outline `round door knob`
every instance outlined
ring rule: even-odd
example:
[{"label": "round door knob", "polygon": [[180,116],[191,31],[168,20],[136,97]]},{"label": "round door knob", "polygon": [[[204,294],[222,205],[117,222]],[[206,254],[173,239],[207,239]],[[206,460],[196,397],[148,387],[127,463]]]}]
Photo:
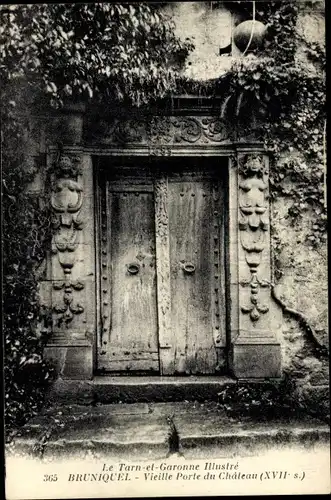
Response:
[{"label": "round door knob", "polygon": [[184,272],[188,274],[193,274],[195,271],[195,267],[193,263],[188,262],[184,264],[183,267]]},{"label": "round door knob", "polygon": [[131,263],[127,265],[127,269],[129,273],[129,274],[134,275],[138,273],[140,269],[140,267],[138,263]]}]

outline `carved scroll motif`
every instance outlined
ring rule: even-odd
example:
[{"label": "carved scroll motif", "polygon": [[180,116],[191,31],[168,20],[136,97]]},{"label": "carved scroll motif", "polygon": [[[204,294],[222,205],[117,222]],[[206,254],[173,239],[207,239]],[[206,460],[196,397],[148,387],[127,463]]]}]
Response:
[{"label": "carved scroll motif", "polygon": [[91,124],[92,135],[89,140],[97,140],[108,144],[121,145],[131,144],[148,146],[153,149],[157,146],[176,145],[182,144],[186,145],[195,144],[221,143],[229,139],[229,132],[224,122],[217,117],[188,117],[160,116],[158,117],[146,117],[138,119],[122,120],[118,118],[113,120],[97,120]]},{"label": "carved scroll motif", "polygon": [[52,221],[53,232],[52,243],[52,253],[57,255],[60,264],[64,274],[64,281],[57,282],[52,285],[54,290],[64,289],[63,301],[63,305],[56,305],[52,308],[57,315],[58,324],[62,324],[63,320],[67,327],[72,320],[75,314],[81,314],[85,309],[78,303],[74,305],[73,296],[73,290],[78,291],[84,289],[84,284],[80,282],[72,282],[70,278],[75,261],[75,253],[79,244],[79,233],[83,228],[84,224],[80,216],[80,212],[83,204],[83,189],[78,179],[81,174],[79,166],[80,158],[61,155],[57,161],[53,164],[52,175],[51,200],[51,206],[53,210]]},{"label": "carved scroll motif", "polygon": [[170,286],[169,242],[169,226],[167,205],[168,191],[167,178],[156,179],[154,185],[155,207],[155,222],[156,226],[155,230],[156,238],[156,254],[157,276],[158,313],[159,321],[159,331],[160,347],[170,347],[170,331],[171,327],[170,322],[171,307]]},{"label": "carved scroll motif", "polygon": [[254,322],[258,321],[261,315],[267,313],[270,308],[266,305],[261,303],[259,297],[260,288],[269,286],[268,281],[258,278],[258,269],[260,265],[262,253],[265,248],[269,229],[267,192],[268,188],[268,174],[262,157],[258,155],[246,155],[239,160],[239,227],[241,244],[245,252],[246,261],[250,271],[251,276],[250,280],[245,280],[241,281],[241,286],[250,286],[250,305],[240,307],[243,314],[249,314],[251,320]]},{"label": "carved scroll motif", "polygon": [[182,118],[173,118],[172,123],[176,130],[174,136],[174,142],[186,142],[192,144],[197,143],[201,143],[205,144],[210,142],[214,142],[218,143],[223,141],[227,138],[227,134],[224,123],[217,118],[213,117],[199,118],[188,117]]}]

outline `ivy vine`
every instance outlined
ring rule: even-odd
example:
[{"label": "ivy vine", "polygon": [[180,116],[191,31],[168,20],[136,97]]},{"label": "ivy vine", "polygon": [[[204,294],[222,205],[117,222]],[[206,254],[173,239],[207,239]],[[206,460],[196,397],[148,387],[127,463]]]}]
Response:
[{"label": "ivy vine", "polygon": [[[219,78],[204,82],[181,80],[180,87],[182,92],[193,93],[203,96],[221,96],[220,115],[233,126],[234,122],[247,128],[255,128],[257,136],[261,137],[271,158],[270,192],[273,199],[280,196],[287,198],[291,203],[288,212],[289,221],[293,224],[297,224],[305,211],[311,213],[311,225],[307,240],[309,246],[317,248],[326,241],[327,213],[325,199],[326,80],[325,75],[326,65],[325,44],[318,42],[312,42],[306,39],[298,28],[299,15],[307,5],[314,8],[315,2],[304,2],[296,0],[288,0],[280,2],[257,2],[256,19],[264,23],[268,29],[263,46],[259,52],[252,52],[235,60],[230,71]],[[247,6],[240,2],[228,2],[230,9],[236,4],[250,17],[251,5]]]},{"label": "ivy vine", "polygon": [[[309,245],[315,248],[326,242],[326,232],[327,214],[325,200],[325,174],[326,83],[325,76],[326,63],[325,47],[318,43],[308,42],[297,29],[298,3],[293,1],[281,6],[270,16],[273,41],[267,48],[269,57],[273,55],[274,63],[270,72],[276,110],[265,125],[265,144],[267,149],[273,153],[273,160],[270,183],[272,197],[281,195],[293,201],[287,213],[292,223],[297,222],[305,211],[311,213],[311,227],[306,239]],[[305,60],[298,59],[297,55],[300,47],[306,56]]]},{"label": "ivy vine", "polygon": [[52,378],[53,368],[43,360],[43,353],[48,337],[41,329],[40,325],[48,326],[50,320],[48,311],[40,304],[38,275],[50,238],[50,214],[48,206],[42,198],[26,191],[26,187],[33,179],[39,167],[33,159],[29,159],[25,153],[25,146],[24,120],[18,122],[2,112],[2,130],[10,130],[10,134],[2,133],[2,168],[3,222],[2,229],[4,314],[3,319],[4,352],[5,358],[4,372],[5,386],[5,418],[7,430],[24,422],[39,411],[44,399],[45,390]]}]

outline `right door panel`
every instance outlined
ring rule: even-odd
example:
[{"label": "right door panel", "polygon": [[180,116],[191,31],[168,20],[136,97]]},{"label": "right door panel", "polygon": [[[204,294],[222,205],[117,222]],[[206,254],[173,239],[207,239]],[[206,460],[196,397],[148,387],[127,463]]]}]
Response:
[{"label": "right door panel", "polygon": [[215,177],[197,174],[184,174],[180,178],[170,175],[168,181],[168,204],[170,247],[171,310],[172,326],[172,345],[174,360],[174,372],[182,374],[215,374],[219,369],[225,343],[224,273],[223,245],[223,192],[220,180]]}]

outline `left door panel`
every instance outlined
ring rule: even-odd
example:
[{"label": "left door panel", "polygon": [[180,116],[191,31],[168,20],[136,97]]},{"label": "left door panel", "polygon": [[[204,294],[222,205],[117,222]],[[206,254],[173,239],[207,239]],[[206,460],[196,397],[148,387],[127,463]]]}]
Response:
[{"label": "left door panel", "polygon": [[101,261],[101,288],[100,292],[102,308],[102,326],[98,357],[98,368],[104,371],[115,372],[159,372],[157,324],[155,242],[154,199],[152,187],[124,180],[108,180],[102,188],[101,211],[103,215],[101,241],[102,252]]}]

